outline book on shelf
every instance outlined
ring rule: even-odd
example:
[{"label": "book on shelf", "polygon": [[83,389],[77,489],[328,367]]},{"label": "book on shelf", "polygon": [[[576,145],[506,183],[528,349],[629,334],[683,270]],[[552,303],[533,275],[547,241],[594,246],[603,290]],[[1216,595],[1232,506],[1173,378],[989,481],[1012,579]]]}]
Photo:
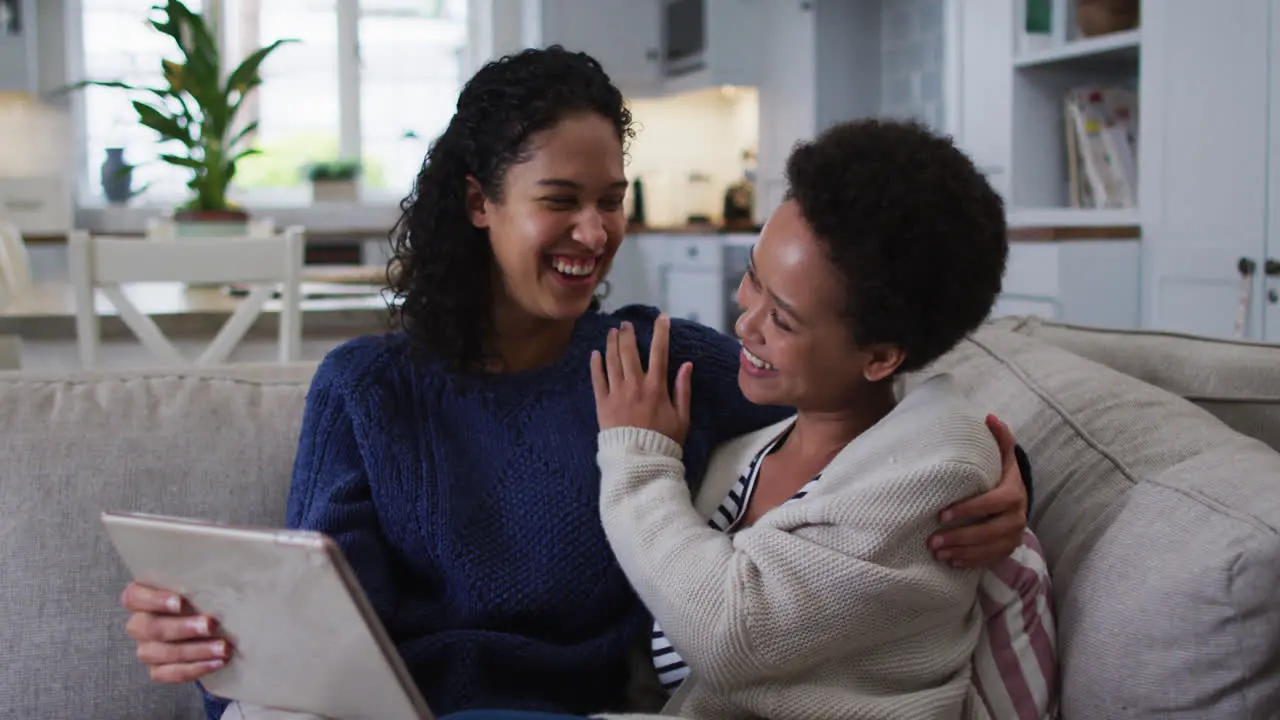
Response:
[{"label": "book on shelf", "polygon": [[1077,208],[1110,209],[1133,208],[1137,206],[1137,145],[1138,111],[1136,94],[1127,89],[1116,87],[1086,86],[1069,90],[1064,99],[1065,129],[1070,205]]}]

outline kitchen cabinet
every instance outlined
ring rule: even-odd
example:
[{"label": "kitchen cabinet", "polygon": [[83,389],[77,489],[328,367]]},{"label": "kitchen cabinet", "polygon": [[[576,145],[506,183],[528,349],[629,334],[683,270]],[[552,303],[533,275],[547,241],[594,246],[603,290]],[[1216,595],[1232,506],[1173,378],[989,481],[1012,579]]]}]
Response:
[{"label": "kitchen cabinet", "polygon": [[1058,322],[1120,329],[1135,328],[1140,326],[1140,291],[1141,245],[1137,239],[1089,239],[1039,242],[1019,241],[1011,242],[1002,291],[992,311],[992,317],[1012,315],[1034,315]]},{"label": "kitchen cabinet", "polygon": [[36,0],[0,0],[0,92],[18,92],[31,93],[37,91],[36,16]]},{"label": "kitchen cabinet", "polygon": [[722,294],[722,280],[718,273],[711,271],[668,266],[663,276],[664,302],[660,307],[673,318],[680,318],[700,323],[723,331],[724,305]]},{"label": "kitchen cabinet", "polygon": [[1145,324],[1156,329],[1223,337],[1238,336],[1258,340],[1280,341],[1280,189],[1280,0],[1236,0],[1227,4],[1148,0],[1142,4],[1141,107],[1138,157],[1142,175],[1138,198],[1142,213]]},{"label": "kitchen cabinet", "polygon": [[761,61],[758,50],[765,33],[763,0],[543,0],[524,0],[524,13],[535,26],[531,42],[541,46],[560,44],[569,49],[586,52],[598,60],[627,97],[657,97],[728,85],[754,86],[759,82]]},{"label": "kitchen cabinet", "polygon": [[692,320],[724,332],[726,306],[723,246],[726,236],[708,236],[656,233],[629,236],[620,247],[608,278],[608,290],[602,302],[603,309],[612,311],[629,304],[641,304],[655,306],[676,318]]},{"label": "kitchen cabinet", "polygon": [[760,80],[763,62],[758,50],[766,35],[765,8],[778,0],[658,0],[662,45],[663,93],[674,94],[727,85],[756,86]]},{"label": "kitchen cabinet", "polygon": [[585,52],[597,59],[613,81],[627,97],[650,97],[662,94],[660,19],[659,0],[524,0],[532,6],[526,8],[526,13],[531,13],[539,26],[539,46],[559,44],[571,50]]}]

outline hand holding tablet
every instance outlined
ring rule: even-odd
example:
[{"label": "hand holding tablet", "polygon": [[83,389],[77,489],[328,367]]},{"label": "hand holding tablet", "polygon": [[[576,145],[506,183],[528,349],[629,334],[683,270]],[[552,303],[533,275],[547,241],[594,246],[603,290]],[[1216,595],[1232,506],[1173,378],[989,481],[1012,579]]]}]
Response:
[{"label": "hand holding tablet", "polygon": [[[114,546],[135,579],[125,598],[128,607],[147,609],[131,622],[130,635],[149,639],[140,646],[140,653],[157,652],[157,658],[145,659],[162,681],[185,682],[198,676],[206,690],[218,697],[347,720],[435,720],[339,548],[325,534],[307,532],[233,527],[186,519],[123,513],[104,513],[102,519]],[[208,664],[219,635],[226,636],[235,659],[215,667]],[[175,608],[172,593],[187,601]],[[205,619],[217,619],[206,628],[196,626]]]}]

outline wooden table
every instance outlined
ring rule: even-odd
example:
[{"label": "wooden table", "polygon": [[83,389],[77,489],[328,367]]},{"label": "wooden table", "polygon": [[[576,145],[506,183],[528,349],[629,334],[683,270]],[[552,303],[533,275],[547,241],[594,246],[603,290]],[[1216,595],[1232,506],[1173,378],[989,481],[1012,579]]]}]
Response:
[{"label": "wooden table", "polygon": [[[308,269],[304,274],[302,309],[304,335],[360,334],[385,330],[389,316],[386,299],[378,292],[381,282],[352,282],[362,280],[374,280],[383,271],[379,268],[321,267]],[[137,283],[123,286],[123,290],[141,312],[151,317],[167,336],[213,336],[244,299],[218,287],[190,287],[183,283]],[[60,280],[35,284],[31,291],[0,309],[0,334],[10,334],[31,339],[63,339],[75,337],[75,307],[74,292],[69,282]],[[94,300],[104,338],[132,336],[108,300],[99,292]],[[278,327],[279,301],[268,301],[247,337],[274,337]]]}]

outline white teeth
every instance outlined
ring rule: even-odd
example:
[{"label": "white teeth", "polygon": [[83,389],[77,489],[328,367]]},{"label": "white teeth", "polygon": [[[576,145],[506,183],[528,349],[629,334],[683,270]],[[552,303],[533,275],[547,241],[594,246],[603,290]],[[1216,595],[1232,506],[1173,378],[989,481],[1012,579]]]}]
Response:
[{"label": "white teeth", "polygon": [[776,369],[771,364],[764,361],[750,352],[744,345],[743,350],[745,355],[752,365],[759,368],[769,370]]},{"label": "white teeth", "polygon": [[554,269],[563,274],[574,276],[586,276],[591,274],[595,270],[596,264],[595,259],[577,260],[571,260],[563,258],[557,258],[552,261],[552,265]]}]

